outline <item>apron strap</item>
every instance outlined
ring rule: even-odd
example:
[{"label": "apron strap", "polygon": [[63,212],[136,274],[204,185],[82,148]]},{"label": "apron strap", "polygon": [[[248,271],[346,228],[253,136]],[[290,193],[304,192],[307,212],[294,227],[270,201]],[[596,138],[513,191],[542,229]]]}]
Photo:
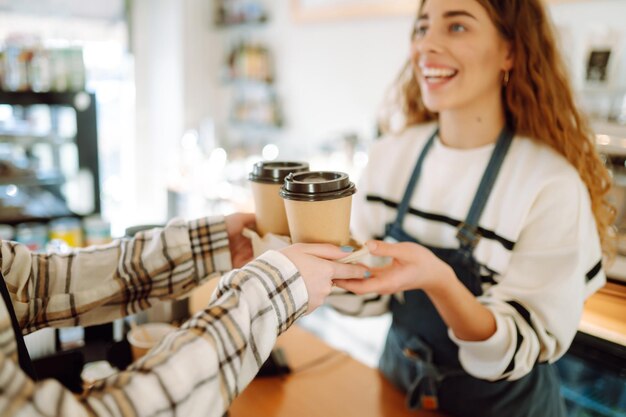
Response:
[{"label": "apron strap", "polygon": [[416,335],[408,344],[413,348],[405,347],[402,352],[405,358],[413,362],[416,375],[407,390],[406,402],[408,408],[413,410],[420,408],[427,410],[435,410],[439,408],[438,389],[442,381],[448,377],[466,375],[466,372],[461,368],[452,368],[440,367],[435,364],[433,358],[433,352],[431,348]]},{"label": "apron strap", "polygon": [[437,127],[425,144],[419,156],[409,181],[405,189],[405,192],[397,211],[397,215],[393,225],[401,229],[402,229],[404,218],[409,209],[410,203],[415,189],[421,173],[423,162],[428,152],[432,146],[439,131]]},{"label": "apron strap", "polygon": [[[506,124],[500,133],[496,144],[471,205],[466,219],[457,226],[458,231],[456,236],[462,249],[472,251],[481,237],[478,231],[478,223],[486,205],[487,201],[500,170],[502,164],[513,140],[514,132]],[[437,127],[425,144],[419,156],[397,211],[397,215],[393,223],[389,225],[398,230],[403,230],[404,219],[409,209],[411,200],[421,173],[423,163],[439,132]]]},{"label": "apron strap", "polygon": [[19,364],[23,371],[34,380],[37,378],[32,364],[31,359],[25,344],[21,329],[19,326],[13,306],[2,272],[0,272],[0,291],[2,294],[3,299],[10,316],[17,347]]},{"label": "apron strap", "polygon": [[480,239],[480,234],[478,231],[478,223],[486,205],[486,203],[494,185],[503,162],[512,142],[514,134],[512,129],[505,125],[500,133],[495,147],[482,178],[466,219],[458,225],[457,238],[462,249],[472,251]]}]

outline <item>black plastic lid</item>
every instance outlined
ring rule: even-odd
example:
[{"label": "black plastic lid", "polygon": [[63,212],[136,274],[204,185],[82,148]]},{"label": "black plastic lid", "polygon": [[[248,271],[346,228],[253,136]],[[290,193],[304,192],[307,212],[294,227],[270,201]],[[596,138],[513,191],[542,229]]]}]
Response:
[{"label": "black plastic lid", "polygon": [[257,182],[268,183],[282,184],[286,176],[294,172],[304,172],[309,170],[309,164],[305,162],[279,161],[265,161],[261,162],[257,162],[254,166],[252,171],[249,175],[249,180]]},{"label": "black plastic lid", "polygon": [[303,201],[320,201],[331,200],[351,196],[357,191],[354,183],[350,182],[348,175],[342,172],[324,171],[309,171],[311,172],[293,173],[288,175],[285,179],[283,186],[280,191],[280,195],[285,199]]}]

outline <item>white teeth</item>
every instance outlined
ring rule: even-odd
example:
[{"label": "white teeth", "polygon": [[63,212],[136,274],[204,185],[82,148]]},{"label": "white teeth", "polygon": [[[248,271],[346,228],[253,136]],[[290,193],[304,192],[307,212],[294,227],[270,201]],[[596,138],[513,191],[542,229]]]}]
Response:
[{"label": "white teeth", "polygon": [[436,68],[422,67],[421,71],[424,77],[449,77],[453,76],[456,72],[455,70],[449,69],[440,68]]}]

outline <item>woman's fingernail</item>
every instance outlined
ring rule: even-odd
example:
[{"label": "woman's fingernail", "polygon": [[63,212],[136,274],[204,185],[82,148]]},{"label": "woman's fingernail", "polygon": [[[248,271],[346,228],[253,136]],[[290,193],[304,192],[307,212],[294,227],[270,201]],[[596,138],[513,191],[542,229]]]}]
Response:
[{"label": "woman's fingernail", "polygon": [[341,246],[340,249],[343,252],[350,253],[354,251],[354,248],[351,246],[345,245],[347,246]]},{"label": "woman's fingernail", "polygon": [[372,274],[371,273],[368,269],[366,272],[365,270],[364,277],[365,278],[370,278]]}]

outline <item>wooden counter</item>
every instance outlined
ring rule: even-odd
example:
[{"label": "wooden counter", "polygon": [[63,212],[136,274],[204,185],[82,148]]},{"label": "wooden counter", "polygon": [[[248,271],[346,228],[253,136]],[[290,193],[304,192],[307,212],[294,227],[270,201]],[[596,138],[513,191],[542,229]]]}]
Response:
[{"label": "wooden counter", "polygon": [[626,347],[626,286],[607,282],[606,286],[587,300],[579,328],[580,331]]},{"label": "wooden counter", "polygon": [[396,389],[375,369],[370,368],[353,359],[345,353],[332,348],[315,336],[295,325],[279,338],[277,345],[284,349],[289,365],[294,372],[284,377],[274,377],[256,378],[233,403],[229,411],[229,417],[361,417],[445,417],[439,413],[410,411],[406,408],[404,395]]}]

